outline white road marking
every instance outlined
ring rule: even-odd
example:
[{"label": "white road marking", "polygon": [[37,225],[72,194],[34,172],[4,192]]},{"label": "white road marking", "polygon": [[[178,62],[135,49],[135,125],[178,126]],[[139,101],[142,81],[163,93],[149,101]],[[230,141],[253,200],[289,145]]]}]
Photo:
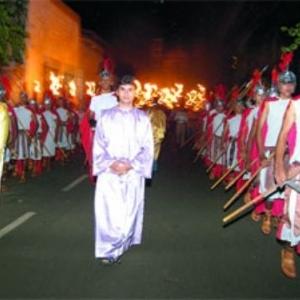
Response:
[{"label": "white road marking", "polygon": [[5,227],[0,230],[0,239],[13,230],[27,221],[37,213],[34,212],[28,212],[24,214]]},{"label": "white road marking", "polygon": [[88,178],[88,175],[86,174],[82,175],[80,177],[76,179],[72,182],[66,186],[62,189],[63,192],[67,192],[69,191],[79,184],[87,178]]}]

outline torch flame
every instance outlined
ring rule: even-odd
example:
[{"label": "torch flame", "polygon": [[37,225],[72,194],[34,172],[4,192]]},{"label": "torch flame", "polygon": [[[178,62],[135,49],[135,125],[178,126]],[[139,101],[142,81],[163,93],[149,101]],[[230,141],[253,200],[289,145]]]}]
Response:
[{"label": "torch flame", "polygon": [[87,85],[87,89],[86,94],[92,97],[96,95],[96,83],[92,81],[88,81],[84,83]]},{"label": "torch flame", "polygon": [[52,72],[50,72],[50,77],[49,77],[51,82],[50,87],[49,87],[53,94],[53,95],[58,96],[60,95],[59,91],[62,87],[63,86],[62,81],[64,77],[62,76],[57,76]]},{"label": "torch flame", "polygon": [[71,80],[68,84],[69,88],[69,92],[72,97],[75,97],[76,95],[76,93],[77,89],[76,84],[74,80]]},{"label": "torch flame", "polygon": [[34,89],[33,87],[34,92],[38,94],[39,93],[41,93],[41,85],[39,81],[38,80],[34,80]]},{"label": "torch flame", "polygon": [[202,109],[206,100],[206,89],[202,84],[197,84],[197,88],[185,93],[183,97],[184,85],[181,83],[176,83],[171,87],[166,87],[160,88],[155,84],[147,82],[143,84],[139,81],[135,79],[136,93],[136,100],[135,104],[137,107],[152,106],[154,101],[157,100],[157,103],[162,105],[171,110],[176,107],[180,106],[179,99],[182,99],[184,96],[185,101],[184,106],[186,109],[190,109],[196,112]]}]

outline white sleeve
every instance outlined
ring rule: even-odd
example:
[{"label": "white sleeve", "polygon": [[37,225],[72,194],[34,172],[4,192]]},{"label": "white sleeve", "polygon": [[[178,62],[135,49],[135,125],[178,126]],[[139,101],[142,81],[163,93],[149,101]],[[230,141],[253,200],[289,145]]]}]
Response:
[{"label": "white sleeve", "polygon": [[94,99],[96,98],[92,97],[91,102],[89,107],[90,111],[95,112],[95,103]]}]

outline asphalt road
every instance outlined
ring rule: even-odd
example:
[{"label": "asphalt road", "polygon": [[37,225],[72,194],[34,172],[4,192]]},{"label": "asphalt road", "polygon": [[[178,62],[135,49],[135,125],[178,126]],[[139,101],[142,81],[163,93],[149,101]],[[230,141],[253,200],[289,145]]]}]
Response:
[{"label": "asphalt road", "polygon": [[[260,232],[259,225],[252,222],[248,216],[225,228],[222,227],[221,220],[223,215],[222,206],[229,196],[220,188],[213,192],[209,191],[210,183],[200,163],[192,164],[193,154],[187,150],[178,151],[172,148],[169,141],[164,146],[159,171],[154,178],[151,187],[146,188],[146,203],[144,227],[144,240],[141,246],[130,249],[123,258],[122,264],[109,267],[102,266],[94,259],[93,224],[93,188],[86,179],[67,191],[62,190],[85,173],[80,158],[64,167],[57,166],[51,171],[38,178],[31,179],[25,184],[19,184],[13,178],[8,182],[10,190],[0,195],[0,236],[6,226],[15,222],[22,216],[29,218],[14,229],[0,237],[0,299],[17,298],[53,299],[138,298],[156,299],[161,298],[281,298],[300,298],[300,290],[299,279],[289,281],[280,273],[280,248],[273,235],[265,238]],[[300,272],[299,258],[297,264]]]}]

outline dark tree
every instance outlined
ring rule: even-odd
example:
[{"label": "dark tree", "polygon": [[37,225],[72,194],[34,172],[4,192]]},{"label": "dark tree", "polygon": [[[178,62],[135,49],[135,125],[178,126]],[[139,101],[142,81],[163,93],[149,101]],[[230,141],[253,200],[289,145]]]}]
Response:
[{"label": "dark tree", "polygon": [[23,63],[25,47],[26,29],[27,10],[28,0],[1,0],[0,3],[0,62],[1,66],[8,65],[11,63]]}]

